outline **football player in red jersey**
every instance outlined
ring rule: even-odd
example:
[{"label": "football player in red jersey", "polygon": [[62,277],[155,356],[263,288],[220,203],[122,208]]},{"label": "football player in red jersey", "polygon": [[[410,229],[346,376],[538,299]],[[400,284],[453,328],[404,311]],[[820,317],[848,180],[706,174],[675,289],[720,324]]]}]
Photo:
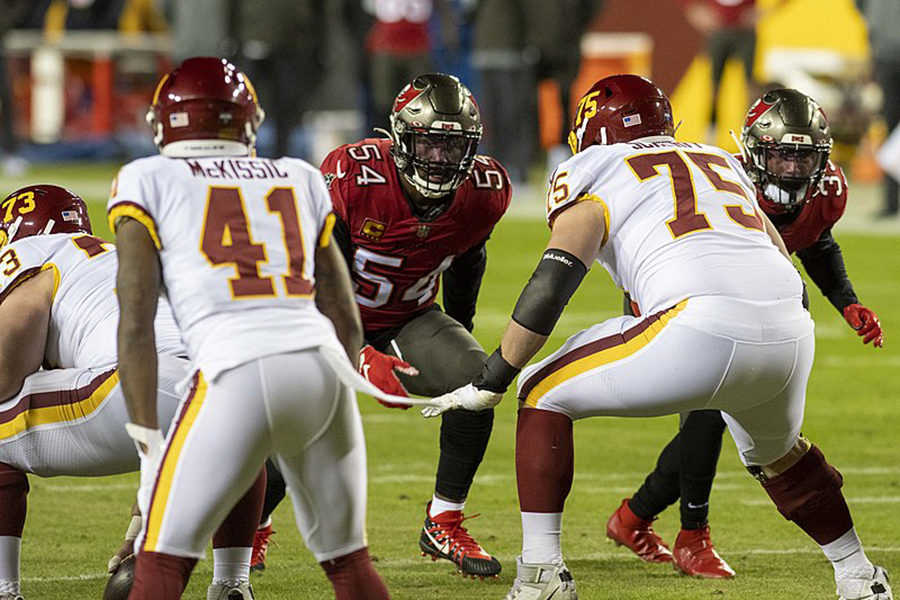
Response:
[{"label": "football player in red jersey", "polygon": [[[813,99],[793,89],[775,89],[763,95],[749,110],[742,131],[740,160],[757,189],[758,203],[778,230],[789,252],[796,253],[808,275],[866,344],[881,348],[883,337],[881,327],[875,313],[861,304],[847,275],[839,246],[832,234],[832,227],[844,213],[847,199],[847,184],[841,168],[829,161],[832,139],[824,113]],[[676,568],[690,575],[709,578],[728,578],[735,572],[716,552],[709,538],[708,516],[710,492],[720,452],[725,423],[719,411],[696,411],[682,415],[681,430],[660,454],[656,468],[633,497],[624,500],[607,524],[607,536],[619,544],[627,546],[646,562],[674,562]],[[682,529],[672,551],[652,530],[651,521],[680,497]]]},{"label": "football player in red jersey", "polygon": [[[477,297],[486,264],[486,240],[510,203],[511,189],[506,171],[495,159],[475,154],[483,131],[478,108],[469,90],[453,76],[427,73],[414,79],[397,97],[391,115],[391,129],[387,139],[368,138],[332,151],[321,165],[337,216],[334,234],[349,266],[368,344],[360,354],[360,371],[371,381],[390,393],[436,396],[461,386],[482,370],[487,356],[471,333]],[[440,437],[440,456],[433,499],[429,502],[419,544],[423,554],[452,561],[463,574],[475,577],[496,576],[502,567],[462,526],[466,497],[491,435],[493,411],[456,411],[444,414]],[[254,562],[259,566],[271,527],[267,516],[284,494],[270,465],[270,485]],[[443,311],[435,302],[441,278],[443,282]]]}]

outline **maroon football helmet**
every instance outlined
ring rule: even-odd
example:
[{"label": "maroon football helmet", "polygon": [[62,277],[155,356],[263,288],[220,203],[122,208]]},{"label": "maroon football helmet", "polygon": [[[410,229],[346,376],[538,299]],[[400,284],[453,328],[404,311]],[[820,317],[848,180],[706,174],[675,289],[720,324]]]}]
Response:
[{"label": "maroon football helmet", "polygon": [[0,246],[22,238],[35,235],[65,233],[80,233],[93,234],[86,204],[79,196],[64,188],[53,185],[42,184],[25,187],[11,193],[0,203],[3,219],[0,223]]},{"label": "maroon football helmet", "polygon": [[209,57],[188,58],[177,68],[163,77],[156,88],[147,116],[147,121],[154,131],[154,139],[162,154],[179,157],[218,154],[250,154],[255,146],[257,130],[264,118],[255,90],[247,77],[231,63],[224,59]]},{"label": "maroon football helmet", "polygon": [[592,145],[599,144],[603,145],[626,142],[647,136],[675,134],[671,105],[665,93],[648,79],[632,74],[622,74],[606,77],[596,82],[580,100],[569,136],[569,145],[574,155]]}]

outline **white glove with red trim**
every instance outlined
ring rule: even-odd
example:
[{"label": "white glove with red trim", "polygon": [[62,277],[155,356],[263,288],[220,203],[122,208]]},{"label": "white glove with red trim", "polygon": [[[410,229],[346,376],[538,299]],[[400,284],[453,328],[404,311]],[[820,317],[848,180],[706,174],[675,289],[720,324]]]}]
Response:
[{"label": "white glove with red trim", "polygon": [[501,402],[503,394],[477,388],[471,383],[450,393],[431,399],[438,406],[427,406],[420,411],[427,418],[436,417],[449,410],[463,409],[477,412],[492,408]]}]

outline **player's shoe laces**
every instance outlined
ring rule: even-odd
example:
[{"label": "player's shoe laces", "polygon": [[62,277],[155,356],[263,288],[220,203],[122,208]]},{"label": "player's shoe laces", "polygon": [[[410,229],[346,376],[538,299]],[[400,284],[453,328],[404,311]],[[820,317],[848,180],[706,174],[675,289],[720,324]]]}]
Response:
[{"label": "player's shoe laces", "polygon": [[254,539],[251,556],[251,562],[250,567],[251,571],[261,571],[265,569],[265,561],[267,550],[271,540],[271,536],[275,533],[272,528],[272,524],[270,523],[264,527],[257,530],[255,534]]},{"label": "player's shoe laces", "polygon": [[501,571],[501,564],[483,549],[471,536],[463,525],[463,521],[479,516],[465,517],[461,511],[445,511],[432,518],[430,514],[430,501],[426,507],[426,516],[420,537],[419,544],[422,554],[431,556],[433,561],[441,558],[453,562],[464,576],[479,577],[496,577]]},{"label": "player's shoe laces", "polygon": [[577,600],[578,597],[574,580],[571,574],[561,559],[558,563],[544,564],[527,564],[522,562],[521,555],[517,559],[517,575],[510,590],[504,600]]},{"label": "player's shoe laces", "polygon": [[702,578],[717,579],[732,578],[736,572],[718,555],[710,539],[710,530],[708,526],[701,529],[691,530],[682,529],[677,538],[673,550],[674,568],[686,575]]},{"label": "player's shoe laces", "polygon": [[861,573],[859,577],[846,577],[836,580],[837,588],[836,592],[839,596],[839,600],[893,600],[891,588],[887,571],[883,567],[873,566],[873,574]]},{"label": "player's shoe laces", "polygon": [[207,600],[255,600],[252,587],[248,581],[236,582],[220,582],[214,582],[209,586],[207,594]]},{"label": "player's shoe laces", "polygon": [[608,520],[606,530],[606,536],[618,546],[625,546],[634,552],[641,560],[651,563],[664,563],[673,562],[672,553],[668,547],[652,529],[652,520],[644,520],[635,515],[627,504],[630,498],[626,498]]}]

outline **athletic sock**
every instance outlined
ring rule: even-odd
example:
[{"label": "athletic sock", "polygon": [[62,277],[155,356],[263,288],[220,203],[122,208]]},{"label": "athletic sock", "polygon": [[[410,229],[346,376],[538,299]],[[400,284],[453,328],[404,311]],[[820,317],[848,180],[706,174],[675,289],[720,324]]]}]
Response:
[{"label": "athletic sock", "polygon": [[646,478],[642,485],[628,502],[628,506],[635,515],[646,521],[653,520],[665,509],[678,500],[680,492],[680,442],[681,436],[679,432],[662,451],[659,456],[655,468]]},{"label": "athletic sock", "polygon": [[680,484],[680,514],[683,529],[702,529],[707,525],[708,521],[710,495],[721,450],[723,433],[726,425],[720,411],[714,410],[692,411],[685,420],[680,431]]},{"label": "athletic sock", "polygon": [[20,577],[21,538],[12,536],[0,536],[0,594],[5,590],[4,583],[14,582],[17,587]]},{"label": "athletic sock", "polygon": [[350,554],[320,563],[332,585],[335,593],[335,600],[388,600],[390,596],[384,583],[373,567],[367,548],[363,548]]},{"label": "athletic sock", "polygon": [[439,498],[435,495],[433,497],[429,511],[429,517],[433,518],[444,512],[451,511],[463,511],[465,507],[465,500],[458,502],[453,502]]},{"label": "athletic sock", "polygon": [[227,582],[231,584],[244,581],[249,581],[250,564],[252,547],[236,547],[232,548],[213,548],[213,555],[214,561],[213,582]]},{"label": "athletic sock", "polygon": [[562,513],[539,513],[521,512],[523,537],[522,562],[530,564],[554,564],[562,561],[561,543]]},{"label": "athletic sock", "polygon": [[824,554],[831,561],[835,571],[836,579],[854,578],[869,575],[874,567],[867,557],[854,527],[851,529],[834,541],[821,546]]}]

